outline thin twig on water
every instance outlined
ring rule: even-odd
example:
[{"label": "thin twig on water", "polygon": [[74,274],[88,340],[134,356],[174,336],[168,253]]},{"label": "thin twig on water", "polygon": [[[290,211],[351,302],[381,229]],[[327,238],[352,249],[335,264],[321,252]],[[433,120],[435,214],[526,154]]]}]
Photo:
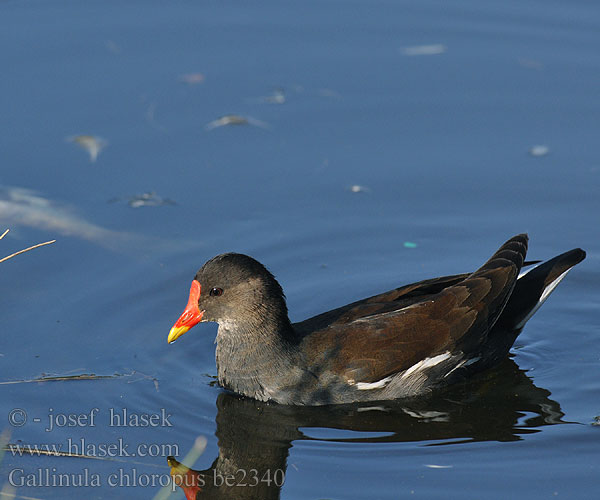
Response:
[{"label": "thin twig on water", "polygon": [[[27,252],[40,247],[54,243],[57,240],[51,240],[49,241],[37,244],[22,250],[16,252],[1,259],[0,258],[0,263],[1,263],[20,254]],[[7,230],[0,236],[0,240],[4,238],[4,237],[9,231],[9,229],[5,229]]]}]

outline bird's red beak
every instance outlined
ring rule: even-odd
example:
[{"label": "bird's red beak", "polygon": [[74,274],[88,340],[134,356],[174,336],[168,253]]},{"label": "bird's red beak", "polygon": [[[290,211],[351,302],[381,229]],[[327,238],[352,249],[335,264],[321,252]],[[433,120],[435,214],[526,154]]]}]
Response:
[{"label": "bird's red beak", "polygon": [[198,304],[201,293],[201,286],[199,282],[193,279],[191,286],[188,302],[185,309],[170,331],[168,338],[168,343],[172,342],[185,333],[191,328],[201,321],[203,316],[204,312],[199,310]]}]

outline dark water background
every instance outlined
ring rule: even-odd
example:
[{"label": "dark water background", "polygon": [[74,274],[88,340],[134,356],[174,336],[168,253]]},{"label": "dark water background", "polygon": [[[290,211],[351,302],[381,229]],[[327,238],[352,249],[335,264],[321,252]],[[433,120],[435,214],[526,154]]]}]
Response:
[{"label": "dark water background", "polygon": [[[356,1],[258,2],[24,1],[0,1],[0,231],[12,229],[0,243],[0,256],[53,237],[57,243],[0,264],[2,335],[0,339],[0,429],[11,430],[10,443],[63,445],[84,439],[93,446],[122,442],[134,454],[138,445],[171,445],[181,461],[199,435],[207,438],[207,448],[194,467],[222,471],[227,459],[236,469],[285,470],[281,499],[413,498],[598,498],[600,427],[592,424],[600,413],[599,281],[600,163],[600,7],[596,2]],[[547,258],[580,245],[589,255],[568,277],[517,340],[512,360],[470,384],[426,400],[392,403],[377,408],[291,409],[236,399],[213,386],[215,326],[201,325],[169,347],[166,333],[185,305],[190,280],[203,261],[224,250],[248,253],[266,264],[283,284],[294,321],[407,282],[475,269],[509,236],[526,230],[531,236],[530,258]],[[3,455],[0,470],[4,493],[36,498],[153,498],[160,488],[144,485],[168,474],[164,447],[152,457],[119,456],[109,460]],[[99,474],[100,487],[9,486],[41,473],[81,475]],[[110,410],[139,414],[167,412],[172,417],[156,427],[110,426]],[[89,414],[96,407],[95,423],[47,430],[50,414]],[[95,161],[68,137],[89,133],[109,142]],[[206,495],[227,498],[277,498],[278,490],[239,488],[232,493],[205,490]],[[251,117],[258,125],[205,127],[226,113]],[[116,376],[110,379],[27,382],[45,375],[91,374]],[[131,208],[131,197],[151,192],[176,204]],[[130,486],[112,490],[107,483],[114,473],[129,477]],[[7,417],[16,407],[25,411],[27,423],[10,426]],[[187,83],[182,76],[201,73],[202,83]],[[531,155],[533,146],[547,146],[548,154]]]}]

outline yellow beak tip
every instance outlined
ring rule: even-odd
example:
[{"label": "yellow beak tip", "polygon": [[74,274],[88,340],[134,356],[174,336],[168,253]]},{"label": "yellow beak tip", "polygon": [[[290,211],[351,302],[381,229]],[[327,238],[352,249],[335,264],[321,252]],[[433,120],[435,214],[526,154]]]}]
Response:
[{"label": "yellow beak tip", "polygon": [[183,326],[181,327],[173,327],[170,331],[167,340],[169,344],[173,342],[182,335],[186,333],[189,329],[189,327]]}]

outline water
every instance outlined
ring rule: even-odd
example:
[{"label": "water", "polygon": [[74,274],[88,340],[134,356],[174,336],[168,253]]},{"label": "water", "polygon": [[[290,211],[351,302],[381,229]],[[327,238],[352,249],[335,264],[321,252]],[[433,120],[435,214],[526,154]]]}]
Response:
[{"label": "water", "polygon": [[[22,408],[9,430],[11,444],[60,444],[63,450],[99,454],[101,444],[111,460],[4,455],[0,464],[4,491],[34,498],[152,498],[168,475],[167,454],[182,460],[199,435],[207,438],[207,448],[193,466],[209,475],[233,469],[282,471],[286,482],[280,490],[273,481],[231,490],[204,486],[204,497],[280,498],[595,498],[600,481],[597,461],[600,364],[598,317],[600,166],[598,151],[600,9],[591,2],[425,2],[73,2],[5,1],[0,4],[2,170],[0,176],[0,226],[12,230],[0,243],[1,255],[56,237],[57,243],[2,263],[3,317],[0,364],[3,382],[0,415]],[[167,332],[185,305],[190,280],[203,261],[222,251],[243,251],[265,263],[284,285],[293,321],[411,281],[475,269],[510,235],[526,230],[531,235],[530,258],[547,258],[580,245],[589,257],[573,271],[518,338],[510,361],[468,384],[423,400],[390,403],[377,408],[291,409],[235,398],[214,386],[214,326],[197,327],[174,345],[166,346]],[[93,163],[85,150],[65,138],[87,133],[109,142]],[[150,191],[177,204],[131,208],[127,201]],[[226,114],[242,115],[266,124],[204,128]],[[158,415],[154,426],[116,425],[124,407],[133,415]],[[88,478],[88,486],[47,487],[46,477]],[[83,375],[113,376],[106,379],[27,382],[48,375]],[[185,83],[181,75],[202,74],[202,83]],[[547,155],[531,155],[534,146],[547,146]]]}]

